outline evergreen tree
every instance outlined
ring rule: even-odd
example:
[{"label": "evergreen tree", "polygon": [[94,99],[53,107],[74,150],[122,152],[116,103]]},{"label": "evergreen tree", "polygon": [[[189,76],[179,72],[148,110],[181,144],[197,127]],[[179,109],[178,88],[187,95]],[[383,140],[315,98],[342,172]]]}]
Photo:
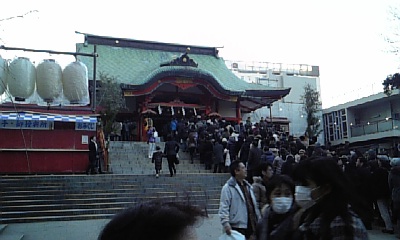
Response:
[{"label": "evergreen tree", "polygon": [[97,105],[100,109],[100,113],[105,134],[107,136],[113,131],[112,126],[114,122],[119,111],[126,108],[125,99],[123,96],[122,90],[119,84],[117,83],[116,78],[105,73],[100,73],[97,91],[96,94]]},{"label": "evergreen tree", "polygon": [[383,89],[385,94],[389,96],[392,94],[392,90],[400,88],[400,75],[399,73],[395,73],[395,74],[387,76],[387,78],[383,81],[382,85],[385,87]]},{"label": "evergreen tree", "polygon": [[307,127],[304,135],[311,139],[314,137],[318,137],[318,135],[323,131],[319,129],[321,125],[320,120],[317,115],[321,110],[322,103],[319,99],[319,92],[318,92],[313,88],[312,88],[310,84],[308,84],[304,86],[304,94],[300,97],[303,102],[303,109],[306,113]]}]

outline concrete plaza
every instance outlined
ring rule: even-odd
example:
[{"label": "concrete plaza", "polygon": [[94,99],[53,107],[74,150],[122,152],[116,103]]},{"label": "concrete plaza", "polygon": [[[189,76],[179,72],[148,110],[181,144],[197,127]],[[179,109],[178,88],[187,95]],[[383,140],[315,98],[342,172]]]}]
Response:
[{"label": "concrete plaza", "polygon": [[[100,220],[68,221],[41,222],[33,223],[22,223],[8,224],[8,225],[3,232],[1,238],[7,239],[7,236],[16,235],[23,235],[23,240],[74,240],[78,239],[87,240],[96,240],[99,233],[103,227],[110,219],[102,219]],[[222,229],[219,220],[218,215],[212,214],[199,225],[197,229],[199,240],[218,240],[218,237],[222,234]],[[394,235],[385,234],[381,233],[380,229],[377,228],[372,230],[368,231],[370,240],[382,240],[397,239]]]}]

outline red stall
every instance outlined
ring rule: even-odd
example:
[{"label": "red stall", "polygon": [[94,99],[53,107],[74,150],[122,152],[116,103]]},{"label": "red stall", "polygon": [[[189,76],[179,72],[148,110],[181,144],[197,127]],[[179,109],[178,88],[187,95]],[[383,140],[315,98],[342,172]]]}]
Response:
[{"label": "red stall", "polygon": [[90,136],[96,135],[97,116],[88,111],[76,111],[48,110],[43,112],[37,111],[14,112],[2,111],[0,113],[0,173],[77,173],[84,172],[88,165],[88,144]]},{"label": "red stall", "polygon": [[[54,54],[75,55],[75,60],[63,68],[55,59],[45,59],[38,64],[25,57],[17,57],[11,60],[7,60],[0,57],[0,173],[84,173],[88,165],[88,145],[90,136],[97,136],[97,118],[95,100],[96,84],[89,90],[87,67],[80,61],[76,60],[76,55],[91,57],[95,63],[96,53],[86,54],[7,47],[1,45],[0,49],[36,52],[47,52]],[[96,82],[95,73],[92,79]]]}]

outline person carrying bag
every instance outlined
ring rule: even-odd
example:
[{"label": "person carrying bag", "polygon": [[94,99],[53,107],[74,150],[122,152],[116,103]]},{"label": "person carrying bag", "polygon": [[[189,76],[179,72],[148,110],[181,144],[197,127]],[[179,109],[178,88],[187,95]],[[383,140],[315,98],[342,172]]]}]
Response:
[{"label": "person carrying bag", "polygon": [[176,175],[176,168],[175,164],[179,164],[179,160],[177,157],[178,151],[179,153],[179,147],[180,149],[178,142],[173,139],[171,135],[167,135],[167,140],[165,144],[164,153],[165,154],[167,158],[170,175],[170,177],[173,177],[173,175]]}]

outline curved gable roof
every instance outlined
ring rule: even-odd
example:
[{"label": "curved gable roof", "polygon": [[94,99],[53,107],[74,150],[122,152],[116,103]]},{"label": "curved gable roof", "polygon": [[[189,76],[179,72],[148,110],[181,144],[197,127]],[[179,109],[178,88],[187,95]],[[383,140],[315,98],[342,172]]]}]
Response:
[{"label": "curved gable roof", "polygon": [[[169,76],[173,76],[193,78],[204,78],[217,89],[225,94],[236,95],[254,96],[283,97],[289,93],[290,88],[272,88],[264,85],[247,83],[239,78],[227,68],[223,59],[217,56],[217,52],[216,48],[188,46],[173,44],[139,41],[135,40],[96,36],[92,35],[86,35],[86,43],[77,43],[77,52],[86,53],[94,53],[94,45],[99,56],[96,61],[96,73],[103,72],[115,77],[120,84],[125,88],[130,89],[137,89],[144,88],[156,81],[161,77]],[[183,54],[187,47],[190,47],[190,52],[186,55],[197,64],[197,67],[189,66],[162,66],[162,65],[175,59]],[[89,77],[93,76],[93,60],[89,58],[78,56],[79,60],[87,65]]]}]

